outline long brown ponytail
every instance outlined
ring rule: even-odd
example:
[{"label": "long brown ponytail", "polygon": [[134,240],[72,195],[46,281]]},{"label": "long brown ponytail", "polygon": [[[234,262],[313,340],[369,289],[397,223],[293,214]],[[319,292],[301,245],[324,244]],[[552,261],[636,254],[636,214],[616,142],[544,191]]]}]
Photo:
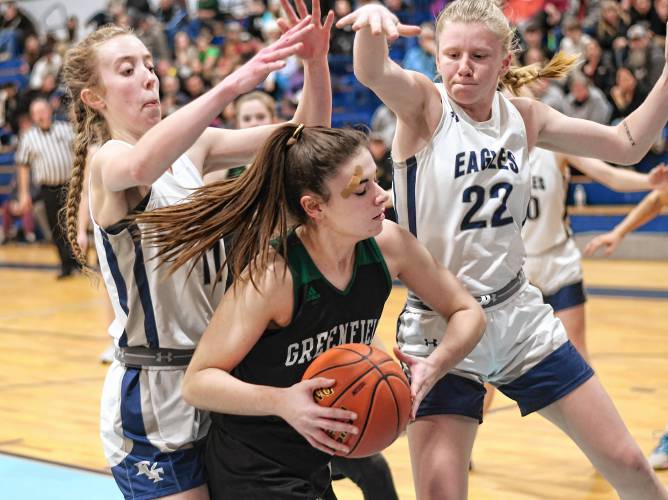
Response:
[{"label": "long brown ponytail", "polygon": [[[225,236],[234,234],[232,251],[227,263],[233,275],[238,277],[248,264],[248,275],[253,283],[253,274],[266,268],[270,260],[270,242],[276,238],[284,248],[290,226],[307,223],[308,218],[300,203],[301,196],[307,191],[327,202],[330,195],[325,185],[326,181],[337,174],[339,167],[366,145],[366,134],[352,129],[333,129],[318,127],[307,127],[298,133],[296,125],[285,125],[277,129],[264,144],[248,171],[236,179],[221,181],[196,190],[184,203],[162,208],[136,216],[137,222],[142,223],[142,235],[160,248],[158,255],[162,263],[168,262],[173,270],[189,262],[209,249]],[[297,132],[297,140],[291,140]]]}]

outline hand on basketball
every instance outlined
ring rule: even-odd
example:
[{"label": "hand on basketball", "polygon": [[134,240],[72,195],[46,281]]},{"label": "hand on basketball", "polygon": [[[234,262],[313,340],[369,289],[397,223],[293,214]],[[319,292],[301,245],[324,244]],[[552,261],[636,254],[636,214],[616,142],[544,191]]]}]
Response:
[{"label": "hand on basketball", "polygon": [[379,35],[384,34],[388,41],[392,42],[400,36],[415,36],[419,35],[421,31],[420,27],[411,25],[407,25],[400,23],[398,18],[385,7],[379,4],[369,4],[356,10],[340,19],[335,25],[340,29],[351,24],[354,31],[358,31],[366,27],[370,27],[372,35]]},{"label": "hand on basketball", "polygon": [[618,246],[622,239],[622,236],[613,231],[598,236],[592,239],[586,246],[583,253],[587,256],[593,255],[598,249],[602,247],[604,256],[610,256]]},{"label": "hand on basketball", "polygon": [[668,190],[668,167],[665,163],[661,163],[654,168],[649,172],[649,179],[650,185],[653,189]]},{"label": "hand on basketball", "polygon": [[425,358],[409,355],[402,352],[395,346],[394,352],[398,360],[407,365],[410,371],[411,389],[412,404],[410,418],[414,421],[418,409],[422,401],[438,380],[444,375],[439,368],[431,361],[429,357]]},{"label": "hand on basketball", "polygon": [[242,94],[252,90],[272,72],[285,67],[285,59],[297,53],[303,49],[303,39],[315,28],[311,21],[311,16],[306,16],[289,29],[275,42],[262,49],[251,59],[224,80],[229,85],[233,85],[235,94]]},{"label": "hand on basketball", "polygon": [[336,408],[331,408],[318,405],[314,400],[313,394],[317,389],[334,386],[334,379],[318,378],[312,379],[304,380],[286,389],[285,404],[282,408],[282,414],[279,415],[304,437],[313,447],[331,455],[338,451],[344,454],[350,453],[348,447],[337,441],[328,435],[327,431],[357,434],[358,428],[348,423],[358,418],[356,414],[350,411]]},{"label": "hand on basketball", "polygon": [[[295,54],[303,60],[307,61],[326,56],[329,50],[330,33],[334,18],[334,13],[330,9],[323,25],[321,18],[321,13],[319,0],[313,0],[311,22],[313,29],[305,35],[302,41],[302,46]],[[304,0],[296,0],[295,2],[299,15],[297,15],[288,0],[281,0],[281,4],[284,12],[285,18],[279,18],[277,22],[279,27],[284,34],[288,31],[302,20],[309,16]]]}]

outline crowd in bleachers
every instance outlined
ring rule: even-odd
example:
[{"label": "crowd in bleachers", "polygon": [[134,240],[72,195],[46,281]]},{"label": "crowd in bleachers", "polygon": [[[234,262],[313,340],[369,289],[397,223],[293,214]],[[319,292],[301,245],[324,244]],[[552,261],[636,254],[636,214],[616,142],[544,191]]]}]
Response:
[{"label": "crowd in bleachers", "polygon": [[[29,105],[36,97],[45,97],[53,107],[55,119],[67,119],[66,96],[59,79],[64,53],[68,46],[96,27],[109,23],[116,23],[133,29],[153,54],[161,84],[161,105],[164,116],[200,95],[246,61],[264,45],[281,35],[277,20],[280,8],[280,0],[198,0],[193,8],[188,0],[109,0],[106,8],[87,19],[78,19],[73,12],[63,27],[52,33],[42,33],[16,2],[1,3],[0,38],[0,135],[2,152],[12,152],[18,136],[31,126],[28,114]],[[531,89],[538,98],[569,115],[609,123],[622,119],[640,104],[663,68],[668,0],[509,0],[503,9],[517,27],[517,64],[544,63],[558,50],[581,54],[582,64],[566,81],[536,83]],[[392,124],[375,96],[356,81],[352,73],[353,31],[336,29],[332,31],[330,63],[334,96],[333,126],[351,123],[371,124],[388,148]],[[390,56],[408,68],[436,77],[433,19],[447,1],[441,0],[383,0],[403,23],[421,24],[423,33],[415,39],[400,39],[390,47]],[[292,117],[303,83],[303,74],[297,58],[270,76],[261,89],[276,99],[278,117]],[[333,9],[337,20],[368,0],[321,0],[322,12]],[[0,200],[5,201],[9,195],[11,176],[9,168],[0,167]],[[231,105],[212,125],[224,127],[234,127],[234,109]],[[654,152],[661,154],[665,152],[664,137],[657,137]]]}]

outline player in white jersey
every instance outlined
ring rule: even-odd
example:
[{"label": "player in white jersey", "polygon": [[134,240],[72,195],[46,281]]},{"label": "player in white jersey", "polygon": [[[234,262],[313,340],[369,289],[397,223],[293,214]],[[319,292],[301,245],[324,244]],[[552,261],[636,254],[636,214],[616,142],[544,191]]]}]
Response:
[{"label": "player in white jersey", "polygon": [[[577,155],[598,157],[620,163],[638,162],[668,118],[668,69],[640,107],[615,128],[567,117],[540,102],[525,98],[505,98],[497,89],[499,84],[515,91],[536,78],[564,76],[575,59],[559,54],[545,68],[511,66],[513,32],[503,14],[492,0],[459,0],[449,3],[437,21],[437,68],[444,84],[436,84],[420,74],[402,69],[388,57],[388,41],[419,32],[417,28],[404,25],[382,5],[368,4],[338,21],[339,28],[350,24],[356,32],[353,66],[358,80],[372,89],[399,118],[392,148],[395,162],[395,205],[399,219],[459,278],[487,311],[488,327],[479,345],[426,396],[408,433],[417,498],[466,498],[469,457],[482,410],[483,382],[489,382],[517,401],[523,415],[536,411],[563,429],[573,439],[623,498],[668,498],[668,491],[661,485],[590,367],[567,339],[565,329],[535,287],[528,285],[522,271],[525,252],[520,233],[530,198],[529,151],[536,145]],[[404,360],[428,354],[441,340],[446,322],[416,295],[411,295],[399,321],[398,338]]]},{"label": "player in white jersey", "polygon": [[143,228],[134,223],[131,214],[180,202],[193,189],[202,185],[204,174],[250,162],[258,147],[278,125],[235,131],[207,127],[235,97],[254,88],[271,72],[283,67],[285,58],[296,54],[304,60],[306,82],[303,99],[294,118],[315,125],[330,123],[331,93],[327,60],[329,33],[333,17],[331,13],[323,26],[316,1],[312,20],[301,1],[302,20],[289,8],[288,19],[281,21],[285,33],[279,40],[258,52],[252,59],[198,99],[161,121],[158,84],[149,51],[137,37],[118,27],[106,27],[96,31],[67,52],[63,75],[72,97],[72,108],[77,133],[74,165],[67,206],[68,237],[82,265],[85,261],[76,241],[76,218],[89,145],[102,144],[90,161],[90,208],[102,273],[116,316],[109,330],[116,342],[116,358],[107,375],[102,400],[101,434],[106,455],[119,488],[127,499],[177,498],[182,499],[205,499],[209,498],[202,458],[203,440],[210,424],[208,415],[192,408],[181,397],[181,383],[186,367],[225,286],[215,283],[224,277],[225,250],[217,239],[205,256],[172,275],[157,265],[156,250],[146,242]]},{"label": "player in white jersey", "polygon": [[[569,164],[588,176],[613,190],[623,192],[644,191],[655,187],[650,181],[649,175],[611,166],[600,160],[561,154],[537,147],[531,152],[529,160],[531,175],[531,196],[522,233],[527,255],[524,270],[529,281],[541,291],[545,303],[551,305],[556,315],[563,323],[569,339],[584,358],[589,362],[589,355],[586,345],[584,304],[586,300],[582,278],[581,255],[573,239],[567,212],[566,201],[570,176],[568,169]],[[666,171],[666,167],[662,165],[655,168],[654,172],[658,175]]]}]

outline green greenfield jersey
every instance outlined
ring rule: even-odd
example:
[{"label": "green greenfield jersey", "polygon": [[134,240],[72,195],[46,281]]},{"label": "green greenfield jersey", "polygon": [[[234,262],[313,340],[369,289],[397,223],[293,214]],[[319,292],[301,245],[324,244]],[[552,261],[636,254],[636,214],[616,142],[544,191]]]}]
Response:
[{"label": "green greenfield jersey", "polygon": [[[391,290],[392,281],[384,259],[374,238],[356,243],[355,260],[351,281],[344,290],[337,289],[321,274],[296,234],[292,232],[287,241],[287,263],[293,280],[294,300],[293,315],[290,324],[282,328],[266,330],[253,348],[232,372],[235,377],[249,383],[282,387],[288,387],[300,381],[310,362],[321,353],[337,345],[352,342],[370,344],[372,340],[386,300]],[[317,468],[327,464],[331,457],[313,448],[291,427],[279,417],[257,417],[213,414],[214,432],[222,431],[243,442],[260,454],[270,458],[288,469],[309,476]]]}]

